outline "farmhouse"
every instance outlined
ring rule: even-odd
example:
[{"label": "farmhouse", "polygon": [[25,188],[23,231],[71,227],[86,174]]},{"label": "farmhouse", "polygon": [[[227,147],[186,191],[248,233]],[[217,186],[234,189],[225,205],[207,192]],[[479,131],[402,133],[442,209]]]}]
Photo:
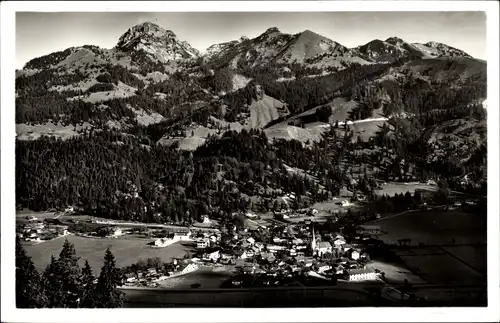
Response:
[{"label": "farmhouse", "polygon": [[351,248],[348,252],[349,258],[353,260],[358,260],[360,258],[360,254],[359,251],[352,249]]},{"label": "farmhouse", "polygon": [[154,246],[157,247],[165,247],[177,242],[172,239],[166,238],[161,238],[156,240],[155,239]]},{"label": "farmhouse", "polygon": [[208,247],[209,245],[209,240],[207,239],[201,239],[203,240],[198,240],[197,243],[197,248],[200,249],[204,249]]},{"label": "farmhouse", "polygon": [[334,240],[334,244],[335,248],[342,248],[342,246],[346,244],[345,238],[343,236],[337,235]]},{"label": "farmhouse", "polygon": [[174,240],[181,241],[186,241],[191,240],[191,232],[189,231],[185,232],[178,232],[174,233]]},{"label": "farmhouse", "polygon": [[356,230],[358,234],[377,235],[381,234],[381,227],[378,225],[361,225]]},{"label": "farmhouse", "polygon": [[371,280],[375,280],[377,276],[377,272],[376,274],[375,271],[368,269],[354,269],[348,271],[348,280],[351,281]]},{"label": "farmhouse", "polygon": [[116,237],[123,235],[123,233],[121,229],[122,228],[116,227],[114,228],[113,229],[112,234],[115,238]]},{"label": "farmhouse", "polygon": [[220,251],[218,250],[214,250],[210,252],[208,252],[203,254],[203,260],[207,261],[211,261],[215,262],[221,257],[220,255]]}]

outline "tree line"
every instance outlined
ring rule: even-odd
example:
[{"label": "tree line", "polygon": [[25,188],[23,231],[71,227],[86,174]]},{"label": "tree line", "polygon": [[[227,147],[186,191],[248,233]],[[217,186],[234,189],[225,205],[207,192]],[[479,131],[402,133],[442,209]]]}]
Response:
[{"label": "tree line", "polygon": [[79,267],[74,245],[66,239],[58,258],[52,256],[50,264],[46,268],[42,274],[38,273],[33,262],[24,249],[18,237],[16,243],[16,307],[21,308],[112,308],[123,307],[123,294],[118,288],[122,282],[122,275],[120,270],[116,268],[116,264],[114,256],[108,247],[104,256],[104,262],[99,275],[95,277],[87,260],[83,268]]}]

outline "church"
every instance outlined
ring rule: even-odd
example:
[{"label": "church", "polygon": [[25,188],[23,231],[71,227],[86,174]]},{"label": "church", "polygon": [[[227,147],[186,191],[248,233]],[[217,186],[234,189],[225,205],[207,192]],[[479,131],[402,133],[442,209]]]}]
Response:
[{"label": "church", "polygon": [[315,232],[314,227],[313,225],[312,232],[311,248],[313,256],[316,255],[321,257],[322,256],[327,253],[331,253],[332,251],[332,247],[330,243],[328,242],[322,242],[316,243]]}]

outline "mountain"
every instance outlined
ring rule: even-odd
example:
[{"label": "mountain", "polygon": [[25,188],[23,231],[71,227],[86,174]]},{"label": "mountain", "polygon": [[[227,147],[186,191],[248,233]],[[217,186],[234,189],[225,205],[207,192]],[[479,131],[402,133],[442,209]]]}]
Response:
[{"label": "mountain", "polygon": [[307,30],[294,35],[283,33],[276,27],[271,27],[260,35],[252,39],[245,38],[243,41],[236,41],[215,45],[209,48],[207,57],[208,61],[215,62],[217,66],[226,66],[237,67],[238,63],[252,66],[263,65],[275,62],[285,64],[307,64],[314,67],[342,67],[342,64],[349,65],[353,62],[361,64],[368,64],[368,62],[359,57],[352,51],[340,44],[325,37],[311,31]]},{"label": "mountain", "polygon": [[[486,62],[475,59],[462,51],[440,43],[413,44],[396,37],[371,41],[355,48],[349,48],[309,30],[296,34],[287,34],[274,27],[253,38],[241,38],[211,46],[202,54],[170,31],[151,23],[144,23],[128,29],[110,50],[87,44],[33,59],[16,73],[16,142],[17,204],[38,210],[79,204],[87,213],[107,217],[140,221],[182,223],[205,213],[218,218],[251,208],[263,212],[291,205],[301,207],[339,195],[341,189],[369,193],[372,181],[446,179],[453,188],[477,193],[485,188],[486,111],[483,107],[486,96]],[[468,188],[461,184],[463,176],[468,177]],[[292,201],[288,199],[289,193],[302,198]]]},{"label": "mountain", "polygon": [[145,51],[150,57],[163,63],[166,63],[173,60],[196,58],[200,56],[200,52],[192,47],[188,42],[179,40],[175,34],[171,30],[166,30],[155,24],[149,22],[145,22],[131,28],[119,38],[116,48],[121,51],[127,53],[131,51]]},{"label": "mountain", "polygon": [[377,39],[355,49],[359,54],[362,57],[371,62],[390,62],[404,57],[423,58],[452,57],[462,57],[471,58],[471,56],[460,50],[444,44],[436,42],[429,42],[425,44],[415,43],[409,43],[397,37],[391,37],[383,41]]}]

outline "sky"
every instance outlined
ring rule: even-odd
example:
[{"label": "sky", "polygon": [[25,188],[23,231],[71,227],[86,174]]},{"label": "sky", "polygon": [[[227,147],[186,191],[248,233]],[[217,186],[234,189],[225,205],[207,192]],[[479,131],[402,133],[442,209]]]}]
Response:
[{"label": "sky", "polygon": [[437,41],[458,48],[477,58],[486,59],[486,16],[484,12],[467,12],[276,12],[202,12],[170,13],[156,12],[152,13],[114,12],[63,12],[59,13],[41,12],[17,12],[16,17],[16,68],[20,69],[30,59],[75,46],[94,45],[105,48],[115,47],[119,37],[131,27],[142,22],[150,21],[174,32],[179,39],[187,41],[194,47],[203,52],[212,44],[233,40],[245,36],[250,38],[258,36],[270,27],[278,27],[281,32],[293,34],[308,29],[331,39],[347,47],[354,47],[365,44],[374,39],[384,40],[390,37],[396,36],[408,42],[420,42]]}]

